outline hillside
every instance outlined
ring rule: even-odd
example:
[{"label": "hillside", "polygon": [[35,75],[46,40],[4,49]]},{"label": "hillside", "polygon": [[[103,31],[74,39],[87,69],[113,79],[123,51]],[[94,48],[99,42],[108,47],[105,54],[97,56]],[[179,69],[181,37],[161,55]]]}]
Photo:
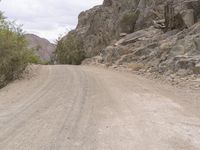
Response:
[{"label": "hillside", "polygon": [[[86,56],[89,57],[97,55],[104,48],[114,41],[119,39],[121,33],[131,33],[138,30],[148,27],[152,24],[152,19],[159,19],[163,17],[163,10],[162,8],[164,4],[165,0],[156,0],[152,2],[151,1],[139,0],[141,1],[135,0],[104,0],[103,4],[99,6],[95,6],[95,7],[89,10],[80,13],[78,20],[79,20],[76,29],[70,32],[75,34],[77,38],[83,41],[83,48],[86,53]],[[66,39],[68,35],[63,38]]]},{"label": "hillside", "polygon": [[55,51],[55,45],[51,43],[46,39],[45,39],[33,34],[25,34],[25,37],[28,42],[28,44],[29,48],[33,48],[36,49],[35,52],[40,58],[43,61],[50,61],[52,56],[53,56],[53,52]]},{"label": "hillside", "polygon": [[102,64],[116,68],[125,68],[130,70],[162,75],[169,77],[169,80],[174,80],[174,78],[181,78],[191,76],[193,79],[199,77],[200,71],[200,22],[200,0],[183,0],[171,1],[157,0],[153,1],[143,0],[104,0],[103,4],[81,13],[79,16],[79,21],[77,27],[62,39],[64,42],[73,34],[78,40],[82,42],[82,46],[87,58],[82,64]]}]

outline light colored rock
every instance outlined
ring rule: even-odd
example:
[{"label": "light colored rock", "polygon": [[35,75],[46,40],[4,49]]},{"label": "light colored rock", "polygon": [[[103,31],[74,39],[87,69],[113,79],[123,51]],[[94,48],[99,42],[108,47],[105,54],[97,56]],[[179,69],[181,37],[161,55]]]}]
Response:
[{"label": "light colored rock", "polygon": [[192,26],[193,24],[194,26],[195,21],[194,14],[194,10],[192,9],[187,9],[188,10],[184,10],[182,13],[182,16],[185,24],[188,28]]},{"label": "light colored rock", "polygon": [[195,75],[196,74],[200,74],[200,63],[199,63],[195,65],[194,70]]},{"label": "light colored rock", "polygon": [[125,37],[127,34],[128,33],[120,33],[120,37]]}]

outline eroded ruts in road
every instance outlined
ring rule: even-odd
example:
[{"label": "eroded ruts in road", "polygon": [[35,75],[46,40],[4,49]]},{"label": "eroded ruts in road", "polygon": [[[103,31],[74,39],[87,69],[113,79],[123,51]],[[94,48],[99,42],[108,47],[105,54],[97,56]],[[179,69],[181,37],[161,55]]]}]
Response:
[{"label": "eroded ruts in road", "polygon": [[[74,149],[87,150],[91,149],[100,150],[104,149],[109,150],[111,149],[120,150],[124,149],[129,150],[135,149],[140,150],[153,149],[166,150],[170,149],[193,150],[198,150],[200,146],[200,119],[198,115],[199,110],[191,111],[185,108],[193,108],[193,104],[194,98],[186,107],[182,102],[187,99],[186,95],[177,94],[175,90],[171,87],[167,90],[161,86],[156,87],[154,82],[142,79],[136,76],[126,73],[119,73],[96,68],[69,66],[41,66],[40,72],[36,78],[29,80],[22,80],[11,84],[0,91],[0,108],[6,108],[0,110],[0,149],[5,150],[59,150]],[[196,105],[195,108],[200,108]]]}]

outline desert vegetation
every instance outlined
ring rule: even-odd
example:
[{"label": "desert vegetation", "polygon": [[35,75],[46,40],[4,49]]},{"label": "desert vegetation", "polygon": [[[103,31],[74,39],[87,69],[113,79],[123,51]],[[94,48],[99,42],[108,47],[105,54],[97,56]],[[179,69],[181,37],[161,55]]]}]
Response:
[{"label": "desert vegetation", "polygon": [[83,50],[83,45],[82,41],[77,38],[73,32],[69,32],[67,37],[61,38],[57,41],[56,55],[56,59],[58,63],[64,64],[68,64],[77,65],[81,64],[82,60],[84,60],[85,56],[85,54]]},{"label": "desert vegetation", "polygon": [[6,85],[9,81],[11,81],[19,76],[23,71],[26,67],[28,63],[38,63],[40,62],[38,57],[34,55],[32,51],[27,48],[27,43],[24,37],[24,35],[22,29],[15,24],[14,22],[10,22],[6,20],[2,13],[0,11],[0,87],[2,87]]}]

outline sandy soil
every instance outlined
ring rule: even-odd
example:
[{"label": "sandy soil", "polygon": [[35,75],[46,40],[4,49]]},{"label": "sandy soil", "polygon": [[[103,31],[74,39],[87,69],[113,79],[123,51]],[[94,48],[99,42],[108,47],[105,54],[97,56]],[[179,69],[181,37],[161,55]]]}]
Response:
[{"label": "sandy soil", "polygon": [[73,66],[38,66],[34,76],[17,81],[0,90],[0,149],[3,150],[200,150],[200,92],[196,91],[177,89],[168,85],[157,83],[129,73],[120,73],[93,67]]}]

